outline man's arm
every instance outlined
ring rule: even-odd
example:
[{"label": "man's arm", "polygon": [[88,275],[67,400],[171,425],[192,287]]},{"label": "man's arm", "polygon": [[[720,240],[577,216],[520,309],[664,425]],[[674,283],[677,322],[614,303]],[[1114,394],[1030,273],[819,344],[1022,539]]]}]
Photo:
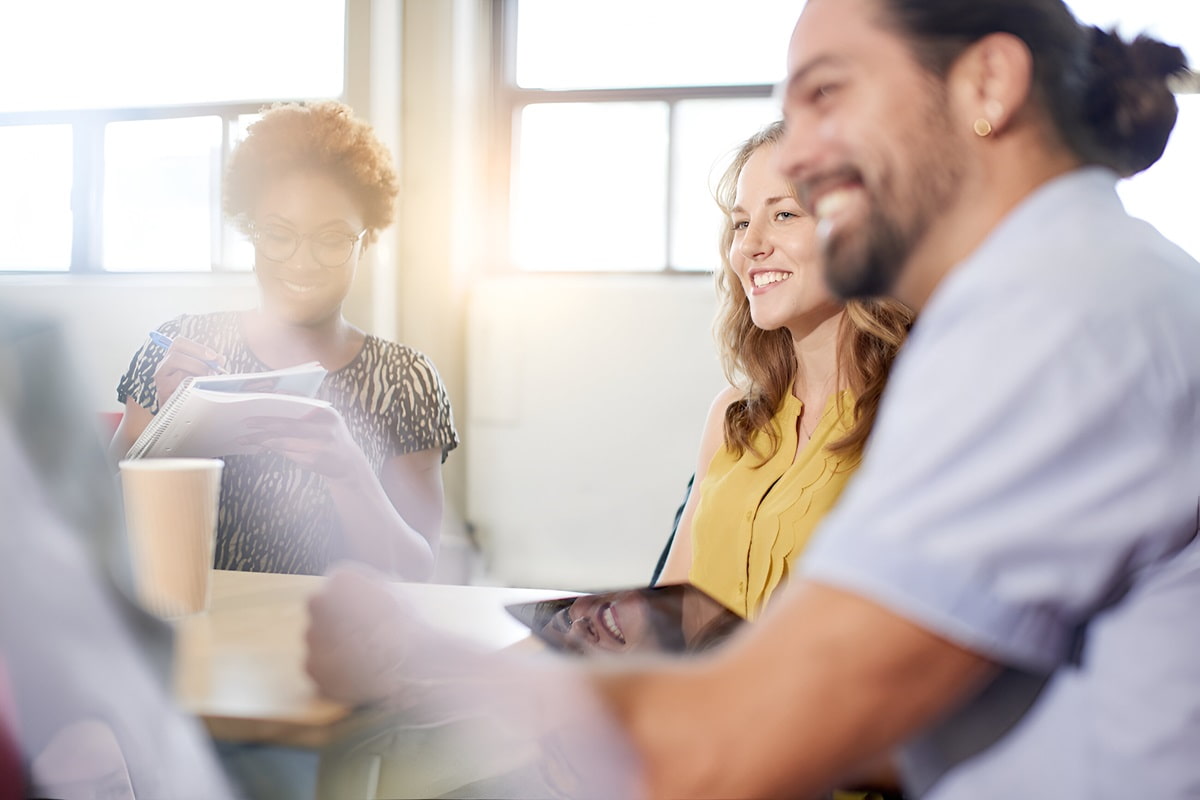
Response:
[{"label": "man's arm", "polygon": [[855,777],[905,738],[954,708],[996,672],[995,664],[856,595],[805,580],[789,587],[764,617],[713,659],[666,670],[652,669],[598,675],[596,684],[641,758],[649,797],[716,797],[811,796]]}]

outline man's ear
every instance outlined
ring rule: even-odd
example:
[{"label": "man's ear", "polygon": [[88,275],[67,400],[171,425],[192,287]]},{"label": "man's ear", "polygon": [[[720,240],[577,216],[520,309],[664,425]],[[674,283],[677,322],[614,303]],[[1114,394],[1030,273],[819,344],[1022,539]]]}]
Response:
[{"label": "man's ear", "polygon": [[1033,58],[1028,46],[1019,38],[1007,33],[992,33],[972,44],[955,60],[948,77],[952,106],[961,117],[964,125],[971,126],[978,136],[1001,135],[1008,129],[1017,113],[1025,106],[1031,94],[1033,77]]}]

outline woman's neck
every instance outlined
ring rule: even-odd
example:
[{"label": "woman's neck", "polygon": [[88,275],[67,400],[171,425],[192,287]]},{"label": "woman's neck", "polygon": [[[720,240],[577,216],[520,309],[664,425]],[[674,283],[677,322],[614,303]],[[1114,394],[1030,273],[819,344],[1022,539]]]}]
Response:
[{"label": "woman's neck", "polygon": [[327,369],[333,370],[345,366],[357,355],[365,335],[339,313],[320,323],[313,325],[294,324],[265,313],[261,309],[244,313],[242,320],[243,333],[252,352],[269,367],[276,369],[317,360]]},{"label": "woman's neck", "polygon": [[839,379],[844,379],[838,372],[838,343],[843,311],[822,320],[813,327],[802,332],[793,330],[793,344],[799,368],[791,391],[807,406],[814,405],[823,406],[826,399],[839,388]]}]

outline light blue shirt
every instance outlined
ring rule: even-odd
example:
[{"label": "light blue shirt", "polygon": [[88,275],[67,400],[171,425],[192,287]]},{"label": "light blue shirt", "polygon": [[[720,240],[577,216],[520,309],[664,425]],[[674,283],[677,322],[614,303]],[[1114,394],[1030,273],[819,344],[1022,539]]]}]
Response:
[{"label": "light blue shirt", "polygon": [[903,747],[901,765],[908,791],[929,798],[1178,799],[1200,797],[1200,294],[1200,265],[1146,224],[1127,216],[1116,194],[1114,174],[1092,167],[1050,181],[1015,209],[976,251],[944,280],[923,312],[895,367],[863,464],[801,565],[808,578],[855,592],[1004,666],[1002,676],[950,718]]}]

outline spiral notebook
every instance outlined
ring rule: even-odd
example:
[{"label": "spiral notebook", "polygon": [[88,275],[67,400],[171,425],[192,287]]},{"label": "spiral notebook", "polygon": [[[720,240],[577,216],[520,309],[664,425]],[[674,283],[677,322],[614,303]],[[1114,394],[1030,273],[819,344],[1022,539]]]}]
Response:
[{"label": "spiral notebook", "polygon": [[126,459],[173,457],[216,457],[261,452],[260,446],[240,443],[238,439],[250,433],[245,421],[251,417],[301,418],[316,408],[330,407],[329,402],[314,397],[327,372],[318,362],[310,362],[298,366],[266,372],[198,377],[185,380],[129,449]]}]

